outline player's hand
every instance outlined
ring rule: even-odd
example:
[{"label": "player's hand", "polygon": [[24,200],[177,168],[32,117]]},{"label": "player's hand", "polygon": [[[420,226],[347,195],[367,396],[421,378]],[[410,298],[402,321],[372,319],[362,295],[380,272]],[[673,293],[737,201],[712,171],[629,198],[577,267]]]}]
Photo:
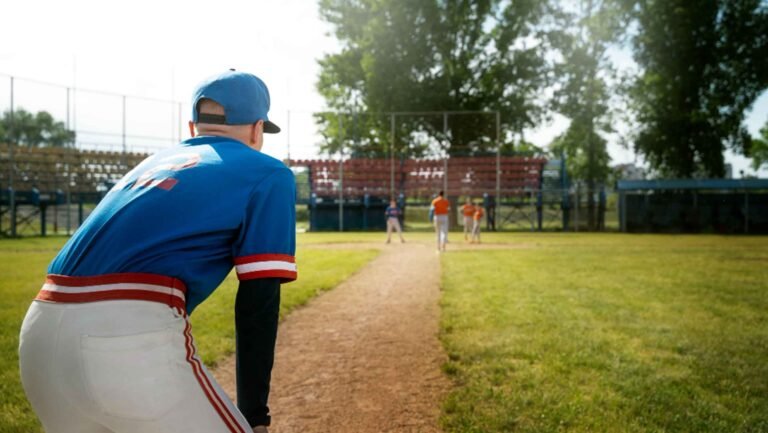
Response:
[{"label": "player's hand", "polygon": [[253,433],[269,433],[267,427],[268,426],[257,426],[253,427]]}]

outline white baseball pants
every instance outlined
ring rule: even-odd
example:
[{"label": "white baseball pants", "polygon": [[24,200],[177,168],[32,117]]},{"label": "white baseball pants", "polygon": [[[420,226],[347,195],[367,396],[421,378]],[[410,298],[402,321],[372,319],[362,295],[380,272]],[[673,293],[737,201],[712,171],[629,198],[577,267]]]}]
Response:
[{"label": "white baseball pants", "polygon": [[438,250],[445,249],[445,244],[447,243],[448,231],[449,220],[448,219],[448,215],[434,215],[434,225],[436,233],[437,239],[437,246]]},{"label": "white baseball pants", "polygon": [[398,218],[387,218],[387,241],[389,242],[391,239],[391,235],[393,231],[396,231],[399,236],[401,240],[403,240],[402,231],[400,223]]},{"label": "white baseball pants", "polygon": [[37,300],[29,308],[21,329],[19,354],[22,382],[28,398],[48,433],[252,433],[246,420],[222,390],[196,356],[189,322],[181,310],[158,302],[130,300],[119,300],[79,303],[44,302]]},{"label": "white baseball pants", "polygon": [[473,223],[473,217],[471,216],[464,216],[463,218],[464,230],[464,234],[465,240],[471,232],[473,227],[472,225]]},{"label": "white baseball pants", "polygon": [[472,232],[472,241],[475,241],[480,242],[480,238],[481,222],[480,220],[474,220],[474,222]]}]

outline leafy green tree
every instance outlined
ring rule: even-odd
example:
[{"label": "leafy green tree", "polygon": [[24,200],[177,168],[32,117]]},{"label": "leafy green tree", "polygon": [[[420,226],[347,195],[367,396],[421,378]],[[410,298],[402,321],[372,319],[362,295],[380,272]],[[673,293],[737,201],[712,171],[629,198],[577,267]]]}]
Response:
[{"label": "leafy green tree", "polygon": [[[455,0],[449,1],[425,0],[320,0],[321,15],[333,28],[342,48],[339,53],[327,55],[320,61],[321,71],[317,85],[330,110],[349,114],[323,114],[316,116],[325,140],[322,150],[334,153],[341,142],[359,156],[383,156],[388,154],[392,127],[390,112],[499,111],[501,119],[501,137],[510,136],[536,124],[545,110],[539,94],[548,82],[547,65],[544,59],[546,29],[540,24],[549,9],[548,1]],[[395,118],[396,150],[402,156],[422,155],[447,145],[449,154],[479,153],[495,148],[497,134],[494,113],[477,114],[451,114],[447,120],[441,115],[400,115]]]},{"label": "leafy green tree", "polygon": [[32,113],[20,108],[15,110],[12,117],[10,111],[5,111],[0,119],[0,143],[12,143],[20,146],[37,147],[62,147],[75,142],[75,132],[67,129],[64,123],[60,121],[56,121],[50,113],[43,111]]},{"label": "leafy green tree", "polygon": [[638,125],[634,149],[643,154],[652,167],[662,175],[671,177],[722,176],[725,172],[723,151],[728,147],[738,153],[745,153],[752,139],[743,124],[744,113],[768,85],[768,2],[761,0],[623,0],[632,8],[638,24],[638,32],[634,39],[635,58],[643,71],[633,82],[630,91]]},{"label": "leafy green tree", "polygon": [[593,229],[598,225],[594,198],[597,186],[607,181],[610,171],[609,167],[610,157],[607,151],[607,141],[602,134],[612,132],[609,100],[611,91],[608,80],[615,72],[608,56],[608,50],[621,36],[626,19],[623,6],[613,0],[580,0],[576,5],[572,3],[564,5],[579,7],[571,11],[563,7],[561,25],[563,30],[556,46],[563,60],[555,65],[555,74],[559,79],[559,85],[553,96],[553,108],[571,120],[568,130],[554,141],[550,147],[554,154],[565,154],[568,170],[572,179],[586,183],[587,188],[588,226]]},{"label": "leafy green tree", "polygon": [[768,120],[764,126],[760,131],[760,137],[752,140],[749,150],[748,155],[752,160],[752,166],[754,170],[759,170],[762,165],[768,165]]}]

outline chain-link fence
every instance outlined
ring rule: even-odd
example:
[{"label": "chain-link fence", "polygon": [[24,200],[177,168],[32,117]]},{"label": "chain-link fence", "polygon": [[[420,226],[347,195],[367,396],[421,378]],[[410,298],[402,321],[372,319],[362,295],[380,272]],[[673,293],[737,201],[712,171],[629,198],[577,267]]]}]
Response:
[{"label": "chain-link fence", "polygon": [[549,157],[512,134],[502,132],[499,113],[485,111],[461,112],[328,113],[319,113],[315,116],[323,137],[320,148],[327,157],[312,159],[291,159],[289,163],[297,173],[299,203],[308,204],[308,225],[311,230],[339,230],[382,229],[385,223],[383,213],[391,198],[405,209],[405,227],[429,229],[428,208],[432,200],[441,189],[453,204],[451,223],[455,229],[462,221],[457,211],[467,200],[484,208],[488,229],[543,230],[605,230],[616,226],[608,208],[610,195],[601,187],[593,192],[594,200],[588,200],[586,191],[570,185],[563,160]]},{"label": "chain-link fence", "polygon": [[[148,154],[177,143],[182,138],[182,120],[189,107],[181,102],[79,88],[0,74],[0,112],[3,118],[0,148],[0,235],[14,236],[28,234],[71,233],[87,215],[104,190]],[[50,113],[49,130],[40,130],[41,112]],[[66,131],[75,132],[58,138],[54,135]]]},{"label": "chain-link fence", "polygon": [[[288,161],[296,174],[299,204],[309,206],[308,216],[311,229],[347,230],[377,228],[384,223],[382,214],[391,197],[407,209],[405,216],[427,214],[430,201],[442,189],[456,209],[468,199],[485,207],[490,228],[526,230],[571,230],[608,227],[612,225],[581,224],[593,211],[576,206],[586,192],[578,191],[568,182],[562,159],[549,157],[527,145],[510,124],[503,124],[499,111],[448,111],[368,113],[315,113],[303,111],[271,112],[270,117],[284,129],[280,137],[270,137],[266,151]],[[57,147],[36,148],[15,143],[0,143],[0,234],[13,236],[34,231],[71,233],[107,188],[146,155],[174,145],[187,136],[186,121],[191,107],[186,103],[58,85],[0,74],[0,110],[13,120],[23,110],[30,113],[46,111],[74,133],[74,140]],[[429,227],[428,218],[415,217],[404,223],[410,227]],[[462,221],[455,213],[450,220],[454,227]]]}]

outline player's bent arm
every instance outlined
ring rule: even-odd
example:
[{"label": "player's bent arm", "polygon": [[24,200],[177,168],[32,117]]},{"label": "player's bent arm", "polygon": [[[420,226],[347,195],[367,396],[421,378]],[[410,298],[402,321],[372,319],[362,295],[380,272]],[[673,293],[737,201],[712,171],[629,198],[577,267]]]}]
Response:
[{"label": "player's bent arm", "polygon": [[252,427],[270,425],[270,418],[267,403],[269,393],[279,315],[280,293],[280,278],[264,278],[240,281],[235,304],[237,400],[238,407]]}]

